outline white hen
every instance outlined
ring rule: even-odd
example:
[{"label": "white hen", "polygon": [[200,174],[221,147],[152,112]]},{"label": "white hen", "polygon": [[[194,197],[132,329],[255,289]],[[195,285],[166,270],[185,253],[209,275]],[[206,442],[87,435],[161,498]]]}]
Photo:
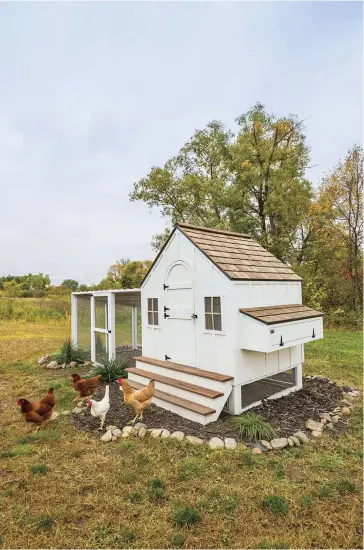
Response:
[{"label": "white hen", "polygon": [[105,391],[105,395],[101,401],[90,400],[89,399],[87,403],[91,410],[91,415],[97,418],[100,418],[101,423],[100,430],[102,430],[105,420],[106,415],[110,408],[109,391],[109,385],[107,385]]}]

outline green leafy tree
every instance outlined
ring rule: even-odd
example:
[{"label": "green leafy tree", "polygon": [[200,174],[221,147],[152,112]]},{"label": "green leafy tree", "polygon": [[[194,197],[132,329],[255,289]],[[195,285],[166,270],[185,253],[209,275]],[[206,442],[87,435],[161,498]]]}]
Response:
[{"label": "green leafy tree", "polygon": [[61,284],[61,286],[68,288],[73,292],[75,292],[77,291],[79,287],[79,283],[75,280],[71,279],[65,279]]},{"label": "green leafy tree", "polygon": [[307,216],[312,195],[311,186],[304,176],[309,161],[309,151],[305,141],[302,123],[295,115],[278,118],[266,112],[263,105],[258,103],[246,113],[238,117],[239,132],[236,141],[231,147],[234,167],[236,175],[230,194],[230,217],[232,230],[241,231],[250,229],[260,243],[282,260],[291,261],[297,241],[297,234],[301,221]]},{"label": "green leafy tree", "polygon": [[2,288],[3,286],[3,293],[4,297],[13,298],[18,297],[22,297],[24,294],[23,284],[18,283],[14,280],[10,280],[3,283]]}]

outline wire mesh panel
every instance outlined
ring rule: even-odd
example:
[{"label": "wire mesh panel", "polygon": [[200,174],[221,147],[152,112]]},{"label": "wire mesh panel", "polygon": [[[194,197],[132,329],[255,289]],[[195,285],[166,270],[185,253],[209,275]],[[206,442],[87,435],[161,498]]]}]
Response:
[{"label": "wire mesh panel", "polygon": [[106,333],[104,333],[96,332],[95,336],[96,358],[96,362],[98,363],[105,364],[109,357],[108,352],[108,338]]},{"label": "wire mesh panel", "polygon": [[117,349],[123,347],[132,345],[132,307],[121,304],[116,301],[115,308],[115,333],[116,335],[115,340]]},{"label": "wire mesh panel", "polygon": [[242,408],[269,397],[273,395],[296,385],[296,368],[284,372],[241,386],[241,404]]},{"label": "wire mesh panel", "polygon": [[77,296],[77,325],[78,341],[78,345],[88,351],[92,350],[91,349],[91,298],[88,294],[84,296]]}]

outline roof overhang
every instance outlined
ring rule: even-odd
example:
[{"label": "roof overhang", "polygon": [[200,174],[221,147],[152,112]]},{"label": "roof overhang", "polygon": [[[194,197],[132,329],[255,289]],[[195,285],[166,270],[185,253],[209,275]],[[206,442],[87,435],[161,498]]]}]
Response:
[{"label": "roof overhang", "polygon": [[306,306],[299,304],[287,304],[289,305],[268,306],[253,308],[241,308],[239,311],[243,314],[267,325],[271,325],[296,321],[318,317],[322,317],[324,314]]}]

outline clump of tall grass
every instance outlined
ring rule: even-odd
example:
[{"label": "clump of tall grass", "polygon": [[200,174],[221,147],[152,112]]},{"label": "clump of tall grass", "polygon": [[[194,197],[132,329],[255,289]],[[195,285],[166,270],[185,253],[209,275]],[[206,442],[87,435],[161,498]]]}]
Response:
[{"label": "clump of tall grass", "polygon": [[64,342],[60,350],[60,351],[52,355],[52,359],[56,361],[59,364],[64,364],[62,363],[70,364],[71,362],[82,363],[87,360],[88,356],[87,352],[82,348],[77,346],[69,339]]},{"label": "clump of tall grass", "polygon": [[117,359],[110,360],[105,360],[103,364],[98,363],[98,364],[93,365],[88,373],[87,377],[92,377],[97,375],[101,375],[101,380],[105,381],[110,382],[114,381],[121,377],[126,377],[126,373],[125,369],[127,365],[124,361]]},{"label": "clump of tall grass", "polygon": [[253,412],[248,412],[239,416],[233,417],[230,421],[234,429],[238,432],[239,436],[244,437],[252,441],[260,439],[265,440],[269,440],[275,437],[276,432],[272,425],[261,415]]}]

